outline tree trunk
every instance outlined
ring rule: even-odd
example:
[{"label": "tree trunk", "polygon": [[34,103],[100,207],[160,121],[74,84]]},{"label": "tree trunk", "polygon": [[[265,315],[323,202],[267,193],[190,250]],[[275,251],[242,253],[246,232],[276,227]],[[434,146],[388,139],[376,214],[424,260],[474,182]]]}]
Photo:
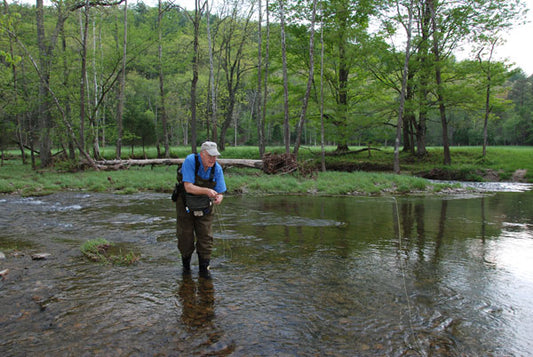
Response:
[{"label": "tree trunk", "polygon": [[163,134],[164,156],[167,159],[170,155],[168,126],[168,122],[165,103],[165,94],[164,83],[165,81],[163,68],[162,31],[162,18],[164,11],[162,7],[162,0],[158,0],[158,53],[159,75],[160,108],[161,122]]},{"label": "tree trunk", "polygon": [[196,153],[197,138],[196,125],[197,118],[196,117],[196,99],[197,85],[199,77],[198,71],[199,69],[199,29],[201,14],[200,0],[195,0],[195,7],[193,23],[194,30],[193,39],[192,77],[191,85],[190,98],[191,101],[190,106],[191,113],[190,124],[191,148],[192,153]]},{"label": "tree trunk", "polygon": [[[339,87],[338,92],[338,103],[339,109],[337,115],[338,119],[336,124],[338,140],[337,151],[340,152],[348,151],[347,137],[349,134],[347,130],[348,91],[349,69],[346,56],[346,47],[347,45],[345,37],[338,40],[339,65],[338,76],[338,83]],[[346,14],[343,12],[339,16],[340,28],[347,28],[347,23]]]},{"label": "tree trunk", "polygon": [[265,57],[264,72],[264,78],[263,80],[264,84],[263,91],[262,108],[261,119],[259,124],[261,127],[260,129],[262,134],[260,137],[259,145],[259,149],[260,157],[263,158],[266,148],[266,134],[265,130],[266,116],[266,112],[268,92],[269,61],[270,47],[270,27],[269,14],[270,16],[269,7],[269,0],[266,0],[265,8],[266,14],[266,32],[267,30],[266,39]]},{"label": "tree trunk", "polygon": [[[403,140],[403,147],[402,151],[410,153],[414,155],[414,148],[413,131],[414,133],[413,125],[416,121],[415,114],[412,109],[405,110],[404,107],[404,112],[402,120]],[[406,102],[414,102],[414,91],[412,82],[414,77],[412,71],[408,69],[408,76],[406,92]]]},{"label": "tree trunk", "polygon": [[[26,154],[24,149],[23,134],[23,123],[21,118],[22,116],[17,109],[15,116],[16,116],[16,130],[15,132],[16,138],[21,154],[22,163],[26,165]],[[13,99],[14,103],[18,103],[18,79],[17,64],[13,61],[10,65],[12,71],[13,81]],[[10,34],[9,39],[9,49],[11,58],[15,58],[15,54],[14,47],[13,38]],[[8,0],[4,0],[4,5],[5,13],[9,15],[9,7],[7,1]]]},{"label": "tree trunk", "polygon": [[[231,81],[227,83],[228,96],[224,115],[225,117],[224,121],[222,124],[220,132],[220,137],[221,139],[225,137],[228,130],[232,121],[233,117],[235,102],[236,88],[233,86]],[[219,144],[220,149],[223,150],[225,149],[225,142],[221,140]]]},{"label": "tree trunk", "polygon": [[431,19],[433,34],[433,45],[432,49],[435,61],[435,77],[437,89],[437,97],[442,129],[442,135],[444,156],[443,165],[451,165],[451,160],[448,136],[448,129],[447,125],[446,108],[444,102],[442,83],[439,42],[440,33],[438,32],[436,14],[436,5],[434,0],[429,0],[429,6],[431,13]]},{"label": "tree trunk", "polygon": [[259,153],[261,158],[263,157],[265,149],[264,126],[262,112],[263,114],[262,91],[262,84],[263,86],[262,77],[262,56],[263,58],[262,49],[262,4],[261,0],[258,0],[258,53],[257,76],[257,92],[256,109],[254,112],[256,119],[257,125],[258,143]]},{"label": "tree trunk", "polygon": [[[126,168],[130,166],[144,166],[167,165],[174,165],[183,164],[185,159],[176,159],[167,158],[163,159],[148,159],[140,160],[136,159],[122,160],[107,160],[95,161],[95,164],[102,169],[119,169]],[[263,160],[241,159],[217,159],[218,163],[223,166],[228,166],[245,167],[262,169],[263,164]]]},{"label": "tree trunk", "polygon": [[125,83],[126,71],[127,39],[127,0],[124,0],[124,16],[123,14],[124,21],[123,45],[122,58],[122,65],[119,80],[118,104],[117,109],[117,131],[116,156],[117,160],[121,158],[122,143],[123,131],[123,117],[125,101]]},{"label": "tree trunk", "polygon": [[[237,96],[241,83],[242,76],[248,68],[242,68],[244,62],[244,48],[250,32],[249,27],[253,12],[253,7],[251,7],[242,28],[236,28],[241,24],[241,20],[237,16],[238,11],[232,11],[232,18],[230,22],[229,32],[224,35],[219,52],[221,53],[221,66],[225,73],[225,79],[227,95],[227,100],[225,101],[224,120],[221,126],[221,130],[219,146],[223,151],[225,148],[225,143],[224,139],[229,128],[234,118],[234,113]],[[234,6],[242,6],[242,4],[236,2]],[[254,108],[254,101],[250,107]],[[254,100],[259,98],[254,95]],[[236,40],[240,43],[235,44]],[[238,49],[235,51],[235,46]]]},{"label": "tree trunk", "polygon": [[[61,36],[63,56],[63,86],[68,89],[69,68],[69,64],[68,59],[66,55],[67,47],[66,40],[66,36],[62,27],[61,32]],[[75,160],[76,156],[76,150],[73,141],[69,135],[64,139],[67,141],[68,153],[68,158],[71,160]],[[65,114],[66,120],[70,120],[72,111],[71,106],[71,102],[68,96],[64,102],[65,110]]]},{"label": "tree trunk", "polygon": [[281,32],[281,40],[282,62],[283,81],[284,97],[284,133],[285,153],[290,154],[290,135],[289,112],[289,100],[288,85],[287,62],[286,39],[285,31],[285,27],[284,0],[279,0],[280,8],[280,18],[281,24],[280,28]]},{"label": "tree trunk", "polygon": [[[210,25],[210,6],[206,0],[207,7],[206,26],[208,40],[209,60],[210,87],[211,107],[211,121],[208,120],[208,128],[211,126],[212,131],[211,140],[217,143],[218,139],[217,106],[216,100],[217,100],[214,71],[214,63],[213,52],[212,37]],[[209,122],[211,123],[209,126]]]},{"label": "tree trunk", "polygon": [[416,141],[416,154],[419,158],[427,156],[426,140],[428,109],[430,105],[428,97],[429,97],[429,86],[431,74],[431,68],[429,60],[429,42],[431,18],[429,7],[429,3],[426,1],[422,4],[423,6],[420,22],[421,39],[418,48],[418,58],[420,71],[419,90],[418,95],[419,99],[418,103],[419,109],[419,116],[418,121],[413,123]]},{"label": "tree trunk", "polygon": [[407,34],[405,53],[404,64],[402,74],[402,80],[400,96],[400,100],[398,114],[398,120],[397,124],[394,152],[394,163],[393,165],[395,174],[400,174],[400,167],[399,150],[402,132],[402,127],[404,110],[404,106],[406,98],[408,76],[411,46],[412,24],[412,16],[413,0],[411,1],[407,9],[409,15],[407,25],[403,24],[406,30],[406,36]]},{"label": "tree trunk", "polygon": [[52,165],[53,161],[51,150],[51,134],[52,120],[50,112],[50,100],[48,91],[50,75],[50,67],[49,62],[51,59],[51,50],[52,46],[47,46],[45,37],[44,20],[44,13],[43,0],[36,0],[37,9],[36,13],[37,17],[36,23],[37,27],[37,39],[39,51],[39,70],[41,75],[39,85],[39,111],[38,115],[39,137],[39,152],[41,163],[41,167],[47,167]]},{"label": "tree trunk", "polygon": [[313,5],[311,22],[310,26],[311,28],[310,32],[309,51],[309,71],[307,84],[306,91],[304,96],[303,101],[298,128],[297,135],[293,152],[297,158],[298,154],[299,148],[300,147],[303,128],[305,124],[306,113],[314,76],[314,42],[315,30],[316,14],[317,0],[313,0]]},{"label": "tree trunk", "polygon": [[96,55],[97,55],[96,48],[96,26],[94,18],[92,22],[93,26],[93,57],[92,61],[93,73],[93,87],[94,109],[93,113],[90,117],[90,124],[92,141],[93,151],[93,156],[96,160],[100,158],[99,131],[98,125],[99,111],[98,99],[99,89],[97,78]]},{"label": "tree trunk", "polygon": [[320,39],[321,45],[321,53],[320,58],[321,62],[320,81],[320,119],[321,127],[320,131],[321,135],[321,171],[324,172],[326,171],[325,158],[325,136],[324,113],[324,53],[324,23],[321,19],[321,35]]},{"label": "tree trunk", "polygon": [[486,87],[485,108],[484,120],[483,133],[483,142],[482,157],[486,157],[486,149],[488,145],[488,121],[490,114],[492,108],[490,104],[491,90],[492,79],[491,64],[492,57],[497,40],[491,41],[491,46],[487,63],[486,69],[483,69],[482,64],[481,53],[478,54],[478,58],[481,67],[484,71],[486,75],[487,83]]},{"label": "tree trunk", "polygon": [[80,121],[79,140],[80,146],[86,149],[85,140],[85,119],[86,115],[85,112],[86,102],[85,91],[87,80],[87,69],[86,65],[87,61],[87,43],[89,20],[89,14],[90,8],[88,0],[86,0],[85,5],[82,11],[83,15],[83,20],[80,19],[82,28],[80,33],[81,39],[81,63],[80,86]]}]

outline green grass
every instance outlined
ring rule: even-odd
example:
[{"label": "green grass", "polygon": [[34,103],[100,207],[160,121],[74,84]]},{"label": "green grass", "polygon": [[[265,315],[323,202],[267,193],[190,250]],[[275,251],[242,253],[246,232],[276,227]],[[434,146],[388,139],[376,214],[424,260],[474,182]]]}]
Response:
[{"label": "green grass", "polygon": [[[509,180],[517,169],[527,169],[526,182],[533,182],[533,147],[489,147],[485,158],[481,158],[481,147],[451,147],[452,165],[446,166],[442,165],[442,148],[428,148],[429,153],[424,159],[418,159],[405,153],[401,154],[401,163],[402,175],[391,174],[393,152],[391,148],[382,148],[378,151],[355,153],[356,147],[350,147],[351,153],[337,156],[331,155],[335,147],[328,147],[326,159],[327,172],[319,172],[321,151],[319,147],[302,147],[300,151],[299,162],[307,168],[315,168],[311,175],[302,175],[297,173],[287,174],[268,175],[257,169],[227,167],[225,171],[226,181],[230,194],[259,193],[264,194],[371,195],[386,193],[403,193],[423,191],[435,192],[449,186],[435,185],[412,174],[437,169],[451,173],[462,180],[481,181],[488,170],[497,171],[503,180]],[[17,193],[24,196],[46,195],[54,192],[70,190],[75,191],[108,192],[126,194],[145,191],[171,193],[176,177],[176,166],[135,166],[128,169],[116,171],[95,171],[91,169],[74,171],[76,165],[71,163],[58,163],[54,168],[32,170],[29,164],[23,165],[15,150],[8,153],[9,160],[4,160],[0,170],[0,193]],[[259,153],[257,147],[229,147],[223,153],[224,158],[258,159]],[[172,149],[172,154],[182,158],[190,152],[190,148],[181,147]],[[284,152],[282,147],[269,147],[266,152]],[[157,154],[154,147],[146,151],[152,158]],[[107,149],[103,152],[115,155],[113,150]]]},{"label": "green grass", "polygon": [[92,261],[104,264],[111,264],[124,266],[125,265],[130,265],[139,260],[139,256],[131,251],[124,252],[121,248],[117,248],[116,245],[102,238],[97,238],[99,239],[90,240],[83,243],[80,249],[84,256],[85,256]]}]

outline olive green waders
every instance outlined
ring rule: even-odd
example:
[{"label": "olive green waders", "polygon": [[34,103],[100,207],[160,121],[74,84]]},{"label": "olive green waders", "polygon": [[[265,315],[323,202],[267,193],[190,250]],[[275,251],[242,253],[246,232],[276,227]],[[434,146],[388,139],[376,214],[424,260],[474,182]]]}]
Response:
[{"label": "olive green waders", "polygon": [[[176,202],[177,218],[177,228],[178,248],[182,256],[183,268],[183,273],[189,273],[191,257],[195,249],[198,255],[200,274],[205,276],[209,274],[209,266],[213,242],[212,224],[214,217],[212,206],[201,216],[197,216],[192,212],[187,212],[184,200],[184,195],[180,194]],[[195,185],[212,188],[215,182],[210,182],[202,179],[197,176]]]}]

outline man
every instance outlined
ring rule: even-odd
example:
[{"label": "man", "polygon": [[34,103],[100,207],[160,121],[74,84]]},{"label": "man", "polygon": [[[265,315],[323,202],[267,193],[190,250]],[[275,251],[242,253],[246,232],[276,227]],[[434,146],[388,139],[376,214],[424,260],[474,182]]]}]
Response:
[{"label": "man", "polygon": [[213,205],[218,205],[222,202],[226,187],[222,167],[216,160],[220,155],[215,142],[206,141],[201,146],[200,154],[191,154],[186,157],[181,168],[181,180],[178,173],[178,182],[182,181],[184,191],[178,197],[176,201],[177,217],[177,228],[178,248],[181,254],[184,274],[191,274],[191,256],[196,248],[199,260],[199,272],[201,277],[210,277],[209,267],[213,242],[212,224],[213,220]]}]

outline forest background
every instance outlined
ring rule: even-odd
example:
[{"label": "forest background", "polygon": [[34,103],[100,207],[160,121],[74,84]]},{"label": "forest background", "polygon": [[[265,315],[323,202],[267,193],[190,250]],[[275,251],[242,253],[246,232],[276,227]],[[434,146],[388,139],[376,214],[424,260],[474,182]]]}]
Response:
[{"label": "forest background", "polygon": [[[258,146],[261,159],[267,146],[280,145],[297,157],[300,145],[333,145],[340,154],[353,146],[395,146],[395,164],[400,144],[404,152],[420,159],[428,155],[428,146],[441,146],[443,164],[451,164],[450,146],[481,145],[485,156],[487,145],[533,145],[533,77],[493,59],[494,50],[500,46],[504,31],[523,20],[524,4],[519,0],[440,0],[218,1],[195,0],[194,10],[186,10],[172,2],[160,2],[152,8],[141,2],[129,5],[127,1],[87,0],[54,0],[48,7],[38,0],[35,6],[3,1],[0,36],[0,149],[19,148],[23,162],[29,152],[33,168],[51,166],[61,158],[74,161],[81,158],[90,163],[102,158],[101,148],[112,145],[117,158],[131,157],[135,146],[156,146],[158,157],[171,157],[170,146],[190,146],[193,152],[204,139],[216,141],[222,151],[228,146]],[[458,60],[455,54],[467,45],[471,52],[470,59]]]}]

